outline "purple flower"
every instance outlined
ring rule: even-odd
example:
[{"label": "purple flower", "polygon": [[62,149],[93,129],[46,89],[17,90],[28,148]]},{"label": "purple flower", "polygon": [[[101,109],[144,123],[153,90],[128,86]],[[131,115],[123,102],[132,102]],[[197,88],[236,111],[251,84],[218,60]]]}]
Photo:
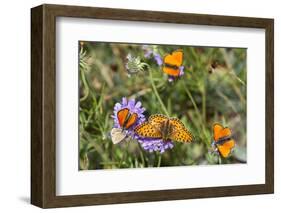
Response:
[{"label": "purple flower", "polygon": [[144,122],[146,119],[143,113],[145,110],[140,101],[136,102],[135,99],[126,100],[128,99],[125,97],[122,98],[122,103],[117,103],[115,104],[112,118],[114,119],[114,128],[122,128],[119,123],[117,115],[117,113],[121,110],[125,108],[128,108],[130,113],[137,113],[138,117],[136,122],[128,129],[126,129],[126,133],[134,137],[134,128],[138,125]]},{"label": "purple flower", "polygon": [[159,66],[161,66],[163,63],[162,57],[157,53],[153,53],[154,59]]},{"label": "purple flower", "polygon": [[166,150],[171,149],[175,146],[171,140],[165,141],[164,141],[160,138],[161,139],[144,138],[139,137],[137,138],[139,142],[143,148],[145,150],[150,152],[159,151],[160,153],[164,153]]},{"label": "purple flower", "polygon": [[142,48],[144,51],[144,56],[145,58],[149,58],[153,57],[157,64],[160,66],[164,63],[163,62],[162,58],[159,53],[158,53],[152,48],[147,45],[143,45]]},{"label": "purple flower", "polygon": [[150,58],[152,53],[153,53],[152,49],[147,45],[142,45],[142,49],[144,50],[144,57],[146,58]]},{"label": "purple flower", "polygon": [[184,74],[184,66],[180,66],[179,68],[180,72],[178,76],[177,77],[169,75],[168,77],[168,81],[171,82],[172,82],[179,78],[180,76],[181,78]]},{"label": "purple flower", "polygon": [[150,58],[153,53],[153,51],[151,50],[145,50],[144,57],[146,58]]}]

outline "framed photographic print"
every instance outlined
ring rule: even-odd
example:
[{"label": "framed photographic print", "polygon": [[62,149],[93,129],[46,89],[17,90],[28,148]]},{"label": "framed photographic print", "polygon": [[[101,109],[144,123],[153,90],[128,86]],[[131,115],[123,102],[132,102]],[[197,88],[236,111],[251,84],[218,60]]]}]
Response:
[{"label": "framed photographic print", "polygon": [[101,8],[55,5],[42,5],[31,9],[31,72],[32,92],[31,191],[31,203],[43,208],[184,199],[273,193],[274,189],[274,60],[274,23],[272,19],[224,16]]}]

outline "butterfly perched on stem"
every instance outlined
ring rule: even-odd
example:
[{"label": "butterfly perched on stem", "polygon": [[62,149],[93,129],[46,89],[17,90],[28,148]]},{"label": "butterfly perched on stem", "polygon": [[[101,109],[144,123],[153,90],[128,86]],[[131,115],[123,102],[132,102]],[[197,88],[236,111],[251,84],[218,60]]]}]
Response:
[{"label": "butterfly perched on stem", "polygon": [[227,127],[223,127],[223,126],[217,123],[216,122],[213,126],[213,137],[214,141],[212,142],[212,146],[215,152],[218,152],[221,156],[225,158],[229,157],[235,146],[235,140],[233,139],[231,130]]},{"label": "butterfly perched on stem", "polygon": [[181,74],[181,68],[183,61],[183,50],[179,49],[174,51],[170,54],[166,54],[163,58],[163,72],[169,75],[170,76],[175,77],[179,77]]},{"label": "butterfly perched on stem", "polygon": [[138,117],[138,114],[136,113],[130,113],[130,110],[127,108],[123,108],[117,112],[117,116],[120,127],[121,128],[114,128],[111,130],[111,134],[112,142],[115,144],[119,143],[125,139],[127,135],[126,133],[126,129],[127,130],[133,126],[137,121]]},{"label": "butterfly perched on stem", "polygon": [[174,141],[188,143],[192,141],[192,135],[180,120],[176,118],[170,118],[164,115],[160,114],[156,114],[149,117],[148,121],[143,123],[139,125],[134,129],[135,133],[141,137],[146,138],[161,139],[165,142],[170,141]]}]

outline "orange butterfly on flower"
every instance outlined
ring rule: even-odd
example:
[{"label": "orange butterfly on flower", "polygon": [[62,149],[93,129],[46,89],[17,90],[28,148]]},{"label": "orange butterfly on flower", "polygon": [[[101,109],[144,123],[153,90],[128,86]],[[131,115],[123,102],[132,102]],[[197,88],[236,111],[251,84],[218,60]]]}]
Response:
[{"label": "orange butterfly on flower", "polygon": [[123,108],[125,109],[122,109],[117,112],[117,116],[119,123],[123,130],[124,129],[128,129],[134,124],[135,124],[138,118],[138,114],[136,113],[130,113],[129,109],[127,108]]},{"label": "orange butterfly on flower", "polygon": [[117,112],[117,116],[120,127],[121,128],[114,128],[111,130],[111,134],[112,142],[115,144],[119,143],[125,139],[127,135],[126,134],[125,130],[127,130],[135,124],[138,118],[138,114],[136,113],[130,113],[130,110],[127,108],[123,108]]},{"label": "orange butterfly on flower", "polygon": [[215,152],[218,152],[221,156],[225,158],[229,157],[233,150],[235,146],[235,141],[233,138],[231,130],[227,127],[223,127],[223,126],[217,123],[216,122],[213,126],[213,137],[214,141],[212,142],[212,146]]},{"label": "orange butterfly on flower", "polygon": [[170,54],[166,54],[163,58],[163,72],[167,74],[172,77],[177,77],[181,76],[183,71],[182,72],[183,66],[182,67],[183,59],[183,50],[179,49],[174,51]]},{"label": "orange butterfly on flower", "polygon": [[137,135],[144,138],[161,139],[165,142],[170,141],[175,141],[180,142],[187,143],[191,142],[193,137],[192,135],[180,120],[176,118],[170,118],[164,115],[160,114],[156,114],[150,116],[147,122],[145,122],[137,126],[134,130]]}]

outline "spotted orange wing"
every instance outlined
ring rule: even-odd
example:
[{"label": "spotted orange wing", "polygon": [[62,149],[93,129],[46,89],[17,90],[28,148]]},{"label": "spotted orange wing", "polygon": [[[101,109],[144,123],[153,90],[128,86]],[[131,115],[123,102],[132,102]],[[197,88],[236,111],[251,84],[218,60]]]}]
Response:
[{"label": "spotted orange wing", "polygon": [[232,151],[235,146],[235,142],[232,138],[231,140],[227,141],[221,145],[217,145],[218,150],[222,157],[226,158],[230,155]]},{"label": "spotted orange wing", "polygon": [[180,120],[176,118],[171,118],[169,121],[169,122],[172,126],[173,127],[173,131],[170,137],[171,140],[179,142],[188,143],[192,142],[193,137],[190,131],[188,131],[188,130]]},{"label": "spotted orange wing", "polygon": [[152,124],[149,122],[145,122],[137,126],[134,130],[136,134],[142,137],[151,138],[161,138],[162,136],[162,135],[158,128],[157,128]]},{"label": "spotted orange wing", "polygon": [[180,69],[178,68],[182,65],[183,59],[183,51],[181,50],[177,50],[173,52],[171,53],[173,54],[169,54],[165,55],[163,59],[164,63],[163,68],[163,72],[164,72],[169,75],[174,76],[178,76],[180,73]]},{"label": "spotted orange wing", "polygon": [[127,117],[129,113],[129,109],[128,108],[124,108],[117,112],[117,115],[118,121],[120,125],[121,126],[123,127],[125,123]]},{"label": "spotted orange wing", "polygon": [[153,114],[155,115],[151,115],[148,120],[152,125],[158,125],[162,123],[168,119],[170,119],[166,116],[161,114]]},{"label": "spotted orange wing", "polygon": [[135,124],[138,118],[138,117],[137,113],[134,113],[130,115],[125,127],[127,129],[128,129],[133,125]]}]

